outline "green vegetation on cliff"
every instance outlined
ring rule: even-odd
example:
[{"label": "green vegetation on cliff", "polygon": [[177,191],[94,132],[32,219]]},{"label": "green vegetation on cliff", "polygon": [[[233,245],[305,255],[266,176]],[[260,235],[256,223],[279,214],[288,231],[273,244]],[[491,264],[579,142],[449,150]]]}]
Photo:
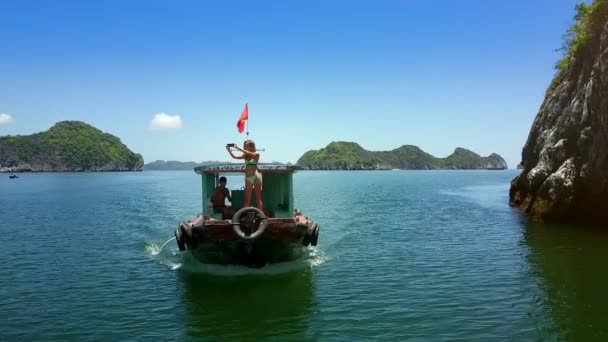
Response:
[{"label": "green vegetation on cliff", "polygon": [[8,136],[0,137],[0,167],[5,168],[11,168],[18,171],[104,171],[127,170],[141,170],[143,163],[141,155],[132,152],[116,137],[100,130],[85,123],[77,121],[63,121],[57,123],[47,131],[26,136]]},{"label": "green vegetation on cliff", "polygon": [[404,145],[391,151],[367,151],[355,142],[332,142],[324,148],[307,152],[297,161],[297,165],[307,169],[316,169],[331,170],[340,169],[357,170],[380,169],[484,169],[488,168],[497,169],[508,168],[503,158],[496,154],[492,154],[487,157],[483,157],[463,148],[458,148],[449,156],[445,158],[437,158],[412,145]]},{"label": "green vegetation on cliff", "polygon": [[592,4],[580,3],[575,6],[576,13],[573,19],[574,23],[566,32],[563,36],[564,42],[560,50],[564,51],[564,56],[556,64],[557,73],[550,85],[549,90],[553,90],[559,83],[565,79],[565,74],[568,68],[588,49],[591,48],[594,42],[599,42],[600,36],[605,22],[608,15],[608,0],[595,0]]}]

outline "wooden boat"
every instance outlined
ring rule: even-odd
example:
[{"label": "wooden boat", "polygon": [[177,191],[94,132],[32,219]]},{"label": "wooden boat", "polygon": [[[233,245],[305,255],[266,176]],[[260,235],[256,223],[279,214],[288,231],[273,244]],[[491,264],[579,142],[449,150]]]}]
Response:
[{"label": "wooden boat", "polygon": [[[240,164],[215,164],[195,168],[195,172],[202,176],[202,212],[193,220],[181,221],[174,233],[180,251],[188,250],[195,258],[204,263],[223,264],[239,264],[254,267],[260,267],[268,263],[275,263],[297,259],[303,252],[304,247],[317,245],[320,226],[294,207],[293,186],[292,177],[298,168],[294,166],[271,164],[259,164],[258,168],[263,177],[263,186],[262,197],[266,213],[253,206],[244,207],[244,189],[231,190],[233,217],[225,218],[222,213],[213,213],[213,208],[208,205],[213,190],[218,183],[220,175],[241,174],[244,182],[245,165]],[[252,202],[255,202],[254,197],[252,192]]]}]

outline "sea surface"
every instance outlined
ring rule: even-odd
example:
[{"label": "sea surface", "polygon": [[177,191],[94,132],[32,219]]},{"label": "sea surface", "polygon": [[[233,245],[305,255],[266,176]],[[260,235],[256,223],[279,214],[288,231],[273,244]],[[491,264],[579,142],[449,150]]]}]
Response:
[{"label": "sea surface", "polygon": [[[169,241],[178,222],[201,212],[201,179],[191,171],[147,171],[136,173],[57,173],[21,174],[17,180],[0,173],[0,341],[144,341],[234,341],[257,340],[296,341],[412,341],[435,340],[464,341],[608,341],[608,235],[605,230],[531,224],[515,209],[508,205],[509,183],[518,171],[482,171],[301,171],[294,176],[295,205],[321,225],[318,247],[309,247],[301,260],[254,269],[236,266],[203,265],[178,250],[174,241]],[[229,188],[242,187],[242,178],[230,177]]]}]

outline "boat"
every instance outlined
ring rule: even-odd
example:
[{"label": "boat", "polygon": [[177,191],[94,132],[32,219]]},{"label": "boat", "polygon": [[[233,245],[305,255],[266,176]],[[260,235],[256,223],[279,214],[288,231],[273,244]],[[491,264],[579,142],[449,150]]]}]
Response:
[{"label": "boat", "polygon": [[10,179],[14,179],[19,178],[17,175],[13,174],[9,176]]},{"label": "boat", "polygon": [[[263,177],[262,198],[266,213],[254,206],[244,207],[245,189],[231,190],[233,217],[225,218],[223,213],[215,213],[209,204],[211,195],[221,176],[241,174],[244,182],[245,164],[213,164],[196,167],[194,171],[201,176],[202,186],[202,213],[198,214],[195,219],[180,222],[174,233],[179,250],[189,252],[202,263],[227,265],[231,264],[258,267],[270,264],[294,260],[301,257],[307,246],[317,246],[320,227],[318,223],[303,215],[301,211],[294,207],[293,174],[298,170],[298,166],[278,164],[261,164],[257,166]],[[252,192],[252,203],[255,197]]]}]

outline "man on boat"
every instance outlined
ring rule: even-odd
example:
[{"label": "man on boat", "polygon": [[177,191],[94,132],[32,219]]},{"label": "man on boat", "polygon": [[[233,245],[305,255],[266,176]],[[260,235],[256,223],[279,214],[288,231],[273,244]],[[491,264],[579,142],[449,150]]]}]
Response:
[{"label": "man on boat", "polygon": [[227,198],[231,203],[232,200],[229,189],[226,186],[227,181],[226,177],[222,176],[219,180],[219,184],[214,190],[211,196],[211,202],[213,206],[213,211],[216,213],[222,213],[224,219],[229,219],[233,216],[232,208],[226,206],[225,201]]}]

